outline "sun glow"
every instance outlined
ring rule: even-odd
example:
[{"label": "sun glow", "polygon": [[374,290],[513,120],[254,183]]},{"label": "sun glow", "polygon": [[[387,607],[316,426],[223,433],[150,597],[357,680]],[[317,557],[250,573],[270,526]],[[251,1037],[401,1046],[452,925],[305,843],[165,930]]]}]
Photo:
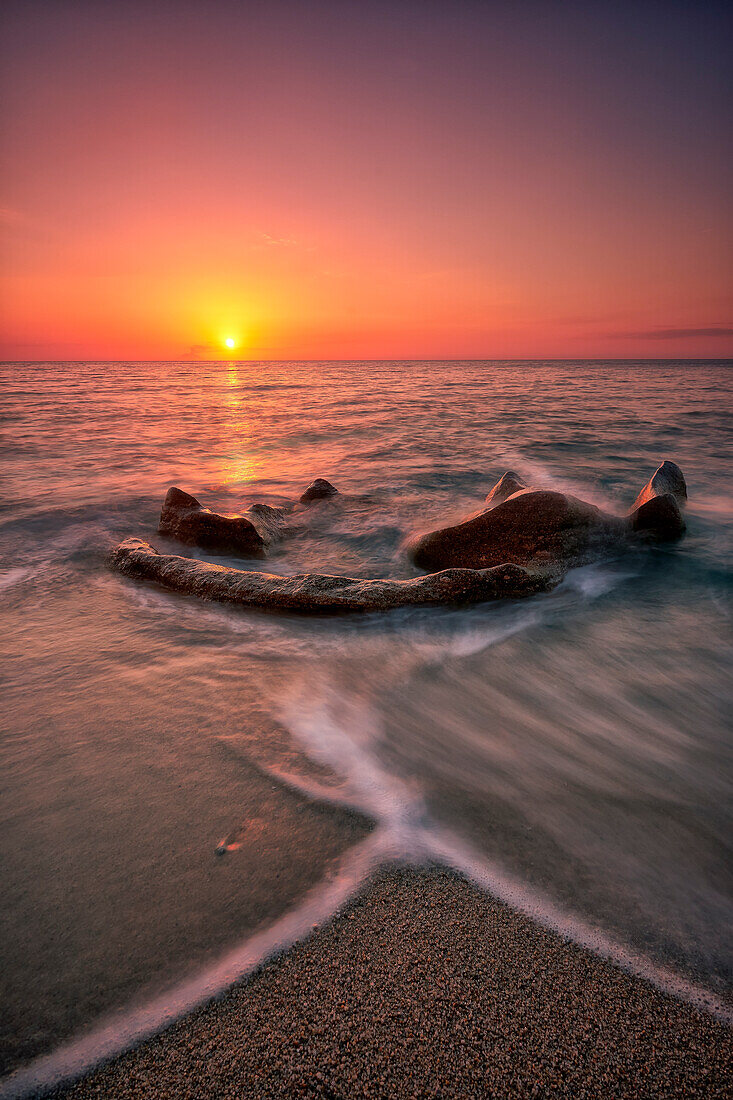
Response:
[{"label": "sun glow", "polygon": [[236,345],[235,339],[232,337],[227,337],[224,341],[225,346],[229,349],[234,349]]}]

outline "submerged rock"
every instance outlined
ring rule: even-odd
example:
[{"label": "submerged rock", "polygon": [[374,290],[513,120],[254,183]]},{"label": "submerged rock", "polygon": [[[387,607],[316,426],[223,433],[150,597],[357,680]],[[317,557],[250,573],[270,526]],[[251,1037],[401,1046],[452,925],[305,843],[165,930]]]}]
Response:
[{"label": "submerged rock", "polygon": [[658,468],[639,494],[629,513],[630,524],[633,530],[658,539],[673,539],[678,537],[687,529],[682,512],[687,500],[686,484],[681,470],[675,463],[666,460]]},{"label": "submerged rock", "polygon": [[112,552],[111,564],[127,576],[154,581],[169,589],[205,599],[252,607],[310,614],[388,610],[392,608],[420,605],[467,604],[493,599],[524,597],[549,588],[549,581],[510,563],[487,569],[450,569],[408,580],[371,579],[367,580],[319,574],[308,574],[286,577],[255,571],[245,571],[172,555],[160,555],[148,542],[130,537]]},{"label": "submerged rock", "polygon": [[462,568],[484,569],[510,562],[550,575],[561,574],[571,566],[592,560],[611,542],[617,541],[623,532],[624,522],[577,498],[552,490],[522,489],[492,508],[481,510],[460,523],[421,535],[407,542],[407,552],[416,565],[427,570]]},{"label": "submerged rock", "polygon": [[249,557],[263,556],[268,540],[257,528],[255,515],[248,518],[242,515],[222,515],[202,506],[196,498],[173,486],[166,495],[162,509],[158,529],[159,533],[188,545],[194,545],[207,549],[241,553]]},{"label": "submerged rock", "polygon": [[338,494],[338,490],[328,481],[322,478],[316,478],[307,488],[300,497],[300,503],[309,503],[316,500],[328,498]]},{"label": "submerged rock", "polygon": [[527,488],[526,483],[513,471],[506,471],[490,491],[485,499],[485,505],[492,506],[501,503],[509,497],[522,490]]}]

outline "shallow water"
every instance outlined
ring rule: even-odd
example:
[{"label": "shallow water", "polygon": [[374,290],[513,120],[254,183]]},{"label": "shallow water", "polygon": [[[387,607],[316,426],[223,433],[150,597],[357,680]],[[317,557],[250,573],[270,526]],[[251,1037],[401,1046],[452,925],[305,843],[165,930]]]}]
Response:
[{"label": "shallow water", "polygon": [[[0,508],[5,692],[0,819],[5,887],[2,916],[5,1067],[49,1050],[111,1010],[149,1000],[172,982],[194,977],[239,943],[287,918],[296,931],[334,895],[352,851],[363,862],[364,813],[376,824],[374,852],[411,859],[442,858],[484,879],[546,919],[654,968],[726,998],[731,991],[733,761],[729,725],[732,502],[729,363],[611,363],[189,364],[14,364],[2,366],[4,486]],[[621,512],[664,457],[683,466],[690,496],[686,539],[576,571],[555,592],[520,603],[310,621],[202,604],[119,578],[106,570],[105,554],[120,538],[138,534],[164,549],[205,557],[154,535],[162,496],[175,483],[218,510],[292,501],[316,475],[335,481],[342,495],[308,510],[265,566],[269,571],[411,576],[400,547],[407,533],[474,509],[506,467]]]}]

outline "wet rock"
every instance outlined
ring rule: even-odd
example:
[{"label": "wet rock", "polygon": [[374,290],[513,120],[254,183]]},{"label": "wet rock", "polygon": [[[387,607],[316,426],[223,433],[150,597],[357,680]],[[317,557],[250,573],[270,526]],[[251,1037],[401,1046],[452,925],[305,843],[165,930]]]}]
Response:
[{"label": "wet rock", "polygon": [[664,461],[658,468],[639,494],[629,514],[630,523],[632,530],[660,540],[677,538],[685,531],[686,525],[682,512],[687,500],[686,484],[681,469],[672,461]]},{"label": "wet rock", "polygon": [[630,516],[631,528],[636,532],[660,541],[671,540],[678,538],[683,534],[686,528],[686,524],[676,499],[671,493],[651,498],[633,511]]},{"label": "wet rock", "polygon": [[626,526],[624,521],[570,495],[551,490],[521,489],[492,508],[482,510],[462,522],[415,537],[407,543],[407,552],[416,565],[427,570],[458,568],[487,569],[509,562],[550,576],[560,577],[570,566],[586,563],[601,555],[607,547],[622,538]]},{"label": "wet rock", "polygon": [[514,564],[503,564],[489,569],[450,569],[408,580],[371,579],[367,580],[319,574],[308,574],[286,577],[255,571],[245,571],[172,555],[161,555],[149,544],[140,539],[130,538],[118,546],[111,555],[111,564],[125,575],[156,582],[166,588],[202,598],[245,606],[310,614],[388,610],[392,608],[420,605],[468,604],[494,599],[523,597],[548,588],[551,582]]},{"label": "wet rock", "polygon": [[309,503],[313,501],[328,498],[338,494],[338,490],[328,481],[322,478],[316,478],[306,489],[299,499],[301,503]]},{"label": "wet rock", "polygon": [[672,495],[681,508],[685,506],[687,499],[687,490],[685,480],[680,468],[673,462],[665,460],[658,468],[652,477],[642,489],[632,506],[632,512],[637,508],[655,498],[666,495]]},{"label": "wet rock", "polygon": [[[461,522],[414,537],[406,545],[411,559],[429,575],[409,580],[372,579],[366,580],[312,573],[289,577],[227,568],[172,555],[160,555],[146,542],[129,538],[114,551],[111,564],[127,575],[150,579],[166,587],[203,598],[248,606],[313,614],[380,610],[413,605],[464,604],[499,598],[517,598],[553,587],[570,568],[593,561],[615,551],[637,532],[657,538],[676,538],[685,528],[680,508],[687,496],[683,475],[674,463],[664,462],[640,493],[628,518],[619,518],[573,496],[558,491],[524,487],[518,475],[508,470],[486,497],[486,506]],[[221,515],[204,508],[196,498],[171,487],[163,504],[159,532],[188,544],[258,556],[285,531],[290,510],[256,503],[241,515]],[[323,479],[316,479],[299,499],[305,503],[337,494],[335,487]]]},{"label": "wet rock", "polygon": [[279,540],[284,535],[288,520],[288,514],[285,508],[256,503],[250,506],[242,515],[251,521],[266,544],[270,544]]},{"label": "wet rock", "polygon": [[158,530],[160,534],[188,545],[194,545],[203,548],[244,554],[249,557],[264,555],[267,540],[255,525],[255,517],[248,518],[241,515],[222,515],[202,506],[196,498],[173,486],[166,495],[161,513]]},{"label": "wet rock", "polygon": [[505,472],[500,479],[493,487],[486,497],[484,502],[487,506],[492,507],[504,501],[517,492],[527,488],[526,483],[515,472],[510,470]]}]

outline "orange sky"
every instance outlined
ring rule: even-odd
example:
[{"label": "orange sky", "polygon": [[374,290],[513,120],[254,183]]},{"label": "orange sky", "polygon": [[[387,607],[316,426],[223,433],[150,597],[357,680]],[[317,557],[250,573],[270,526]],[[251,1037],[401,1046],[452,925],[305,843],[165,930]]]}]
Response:
[{"label": "orange sky", "polygon": [[242,358],[708,357],[733,354],[729,124],[725,109],[730,25],[717,6],[602,5],[373,4],[227,3],[25,3],[4,9],[1,213],[1,359],[223,358],[228,335]]}]

